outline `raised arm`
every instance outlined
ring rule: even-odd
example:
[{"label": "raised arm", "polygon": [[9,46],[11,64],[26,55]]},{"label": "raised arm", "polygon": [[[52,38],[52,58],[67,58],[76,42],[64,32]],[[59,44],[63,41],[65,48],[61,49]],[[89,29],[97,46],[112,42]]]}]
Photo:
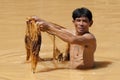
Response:
[{"label": "raised arm", "polygon": [[64,41],[72,44],[82,44],[80,45],[84,44],[83,45],[93,41],[94,40],[94,36],[89,33],[86,34],[82,36],[77,36],[73,34],[65,28],[59,25],[49,22],[46,21],[41,19],[38,19],[37,22],[41,30],[52,34],[55,35]]},{"label": "raised arm", "polygon": [[[55,35],[61,39],[66,42],[71,43],[73,38],[71,37],[75,37],[72,33],[65,28],[59,25],[49,22],[46,22],[46,21],[42,23],[42,26],[40,21],[40,26],[41,30],[52,34]],[[39,21],[38,22],[39,24]]]}]

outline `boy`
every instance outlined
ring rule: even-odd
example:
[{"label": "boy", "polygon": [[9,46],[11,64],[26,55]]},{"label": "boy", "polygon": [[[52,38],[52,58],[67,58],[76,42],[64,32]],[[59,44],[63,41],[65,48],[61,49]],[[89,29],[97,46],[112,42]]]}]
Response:
[{"label": "boy", "polygon": [[74,10],[72,14],[73,20],[74,21],[72,21],[75,27],[75,34],[72,34],[71,32],[64,28],[60,26],[53,23],[48,22],[44,20],[35,18],[41,30],[42,31],[50,33],[55,35],[64,41],[70,44],[70,50],[69,48],[70,56],[70,68],[76,69],[77,68],[82,69],[86,69],[94,67],[94,53],[96,49],[96,39],[93,34],[92,35],[89,31],[89,26],[90,28],[93,23],[92,16],[92,15],[91,11],[89,9],[82,7],[83,8],[78,8]]}]

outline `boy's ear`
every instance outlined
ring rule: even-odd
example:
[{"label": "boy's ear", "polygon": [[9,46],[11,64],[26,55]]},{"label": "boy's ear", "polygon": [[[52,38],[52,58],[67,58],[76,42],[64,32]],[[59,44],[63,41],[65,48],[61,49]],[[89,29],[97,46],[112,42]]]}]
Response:
[{"label": "boy's ear", "polygon": [[76,20],[72,20],[73,24],[75,21]]},{"label": "boy's ear", "polygon": [[91,20],[90,23],[90,28],[92,26],[93,22],[93,20]]}]

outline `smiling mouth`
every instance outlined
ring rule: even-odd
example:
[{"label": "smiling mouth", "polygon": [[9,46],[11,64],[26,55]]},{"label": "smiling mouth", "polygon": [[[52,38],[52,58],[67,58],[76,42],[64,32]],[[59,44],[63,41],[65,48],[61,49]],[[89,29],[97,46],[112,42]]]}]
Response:
[{"label": "smiling mouth", "polygon": [[80,31],[83,31],[85,29],[83,28],[79,28]]}]

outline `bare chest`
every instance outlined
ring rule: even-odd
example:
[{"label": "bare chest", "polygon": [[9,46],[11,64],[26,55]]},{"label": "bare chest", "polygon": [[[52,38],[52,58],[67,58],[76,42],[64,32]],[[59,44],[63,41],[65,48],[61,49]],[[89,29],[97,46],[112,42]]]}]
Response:
[{"label": "bare chest", "polygon": [[79,45],[75,44],[71,44],[70,49],[70,57],[73,58],[78,58],[76,57],[82,58],[83,56],[84,51],[84,49],[85,51],[84,46]]}]

